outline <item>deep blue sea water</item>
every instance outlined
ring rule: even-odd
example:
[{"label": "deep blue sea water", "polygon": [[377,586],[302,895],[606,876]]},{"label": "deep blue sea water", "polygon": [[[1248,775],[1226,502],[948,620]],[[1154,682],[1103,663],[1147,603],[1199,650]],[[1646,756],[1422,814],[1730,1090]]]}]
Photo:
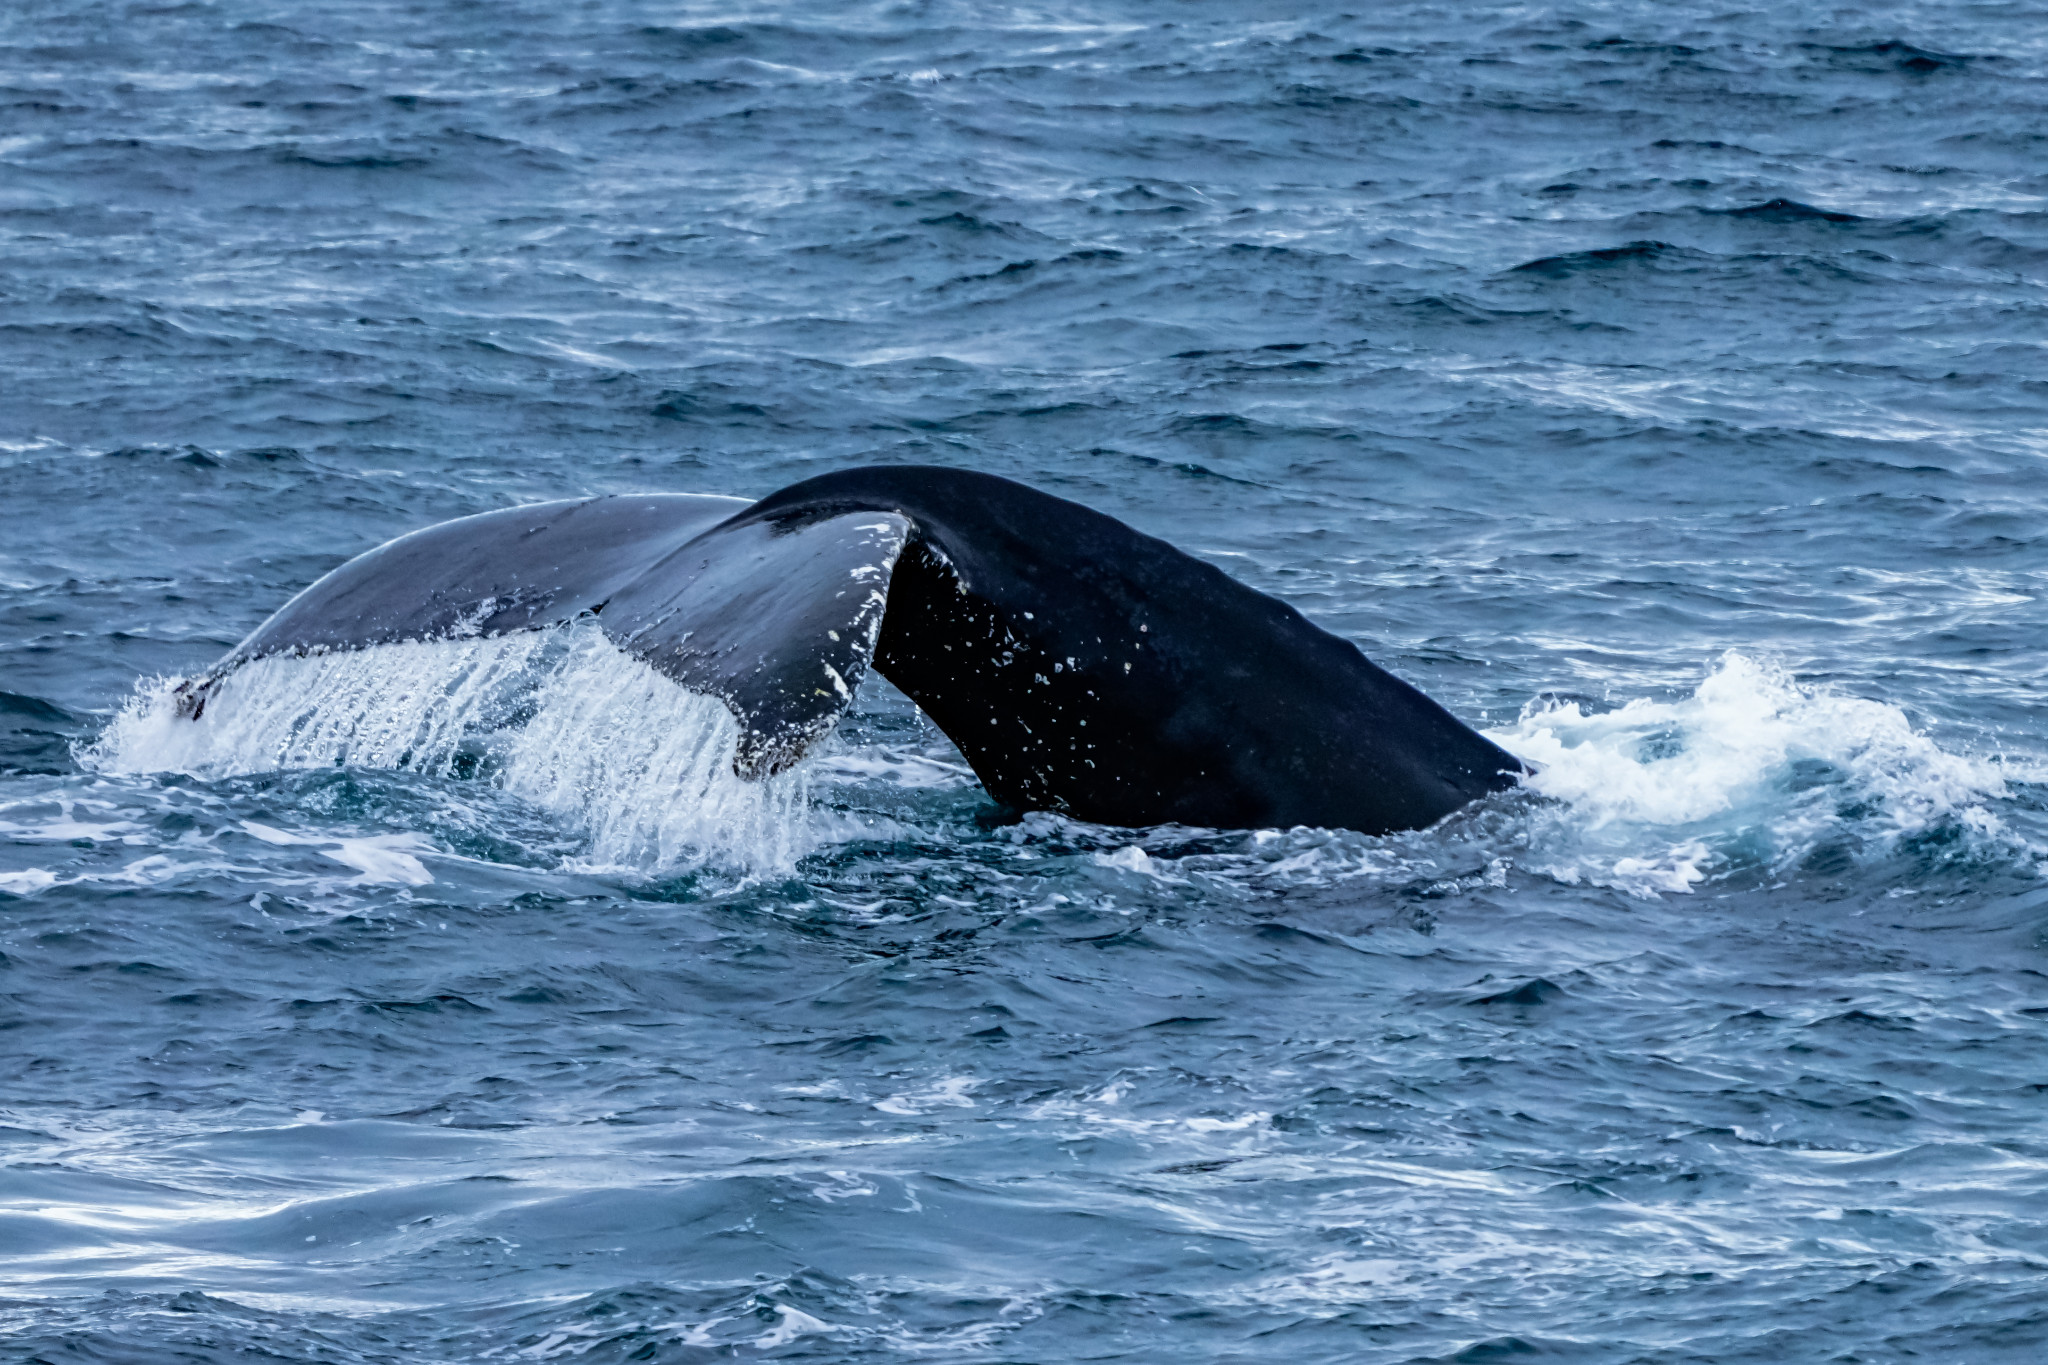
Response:
[{"label": "deep blue sea water", "polygon": [[[14,1],[0,18],[0,1357],[77,1361],[2038,1361],[2048,1349],[2048,538],[2048,8],[2005,4],[1072,5]],[[151,709],[320,573],[404,530],[521,501],[633,490],[760,495],[813,472],[884,460],[1001,472],[1120,516],[1274,592],[1545,768],[1534,784],[1417,835],[1102,829],[1040,815],[997,829],[944,737],[874,680],[832,751],[771,790],[650,757],[719,723],[586,638],[401,651],[346,675],[278,664],[201,732]],[[448,691],[479,667],[516,706]]]}]

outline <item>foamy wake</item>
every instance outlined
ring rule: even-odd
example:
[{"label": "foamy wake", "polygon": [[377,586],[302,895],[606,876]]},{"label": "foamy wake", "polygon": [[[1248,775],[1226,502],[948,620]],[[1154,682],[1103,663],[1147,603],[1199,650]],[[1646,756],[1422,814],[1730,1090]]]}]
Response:
[{"label": "foamy wake", "polygon": [[730,712],[714,699],[690,693],[614,647],[594,625],[477,640],[410,643],[306,658],[271,657],[240,668],[217,685],[197,722],[177,715],[171,678],[146,682],[81,760],[106,773],[182,772],[209,779],[266,771],[347,766],[447,776],[474,765],[516,796],[544,810],[587,840],[584,866],[670,873],[710,863],[757,874],[786,871],[827,837],[822,815],[813,811],[803,768],[760,782],[741,780],[731,769],[740,731]]},{"label": "foamy wake", "polygon": [[[760,783],[733,774],[738,725],[720,702],[689,693],[618,650],[588,622],[556,630],[255,662],[223,680],[197,722],[177,716],[170,679],[146,683],[82,759],[102,773],[183,772],[206,778],[342,765],[445,776],[476,772],[544,811],[586,842],[577,866],[663,873],[711,864],[753,875],[788,873],[810,851],[879,829],[813,803],[812,788],[852,781],[925,788],[972,785],[968,771],[925,754],[841,752]],[[1989,806],[2007,793],[2000,764],[1943,752],[1894,706],[1801,686],[1782,671],[1731,652],[1687,698],[1638,701],[1594,715],[1575,704],[1533,704],[1492,738],[1541,766],[1526,788],[1548,801],[1495,803],[1432,833],[1378,841],[1308,830],[1261,834],[1254,842],[1256,880],[1408,876],[1446,859],[1485,862],[1496,881],[1508,866],[1646,897],[1690,890],[1715,872],[1741,866],[1788,869],[1822,845],[1864,855],[1939,828],[2034,863],[2041,855],[2005,828]],[[1134,846],[1105,865],[1136,871],[1170,868]]]},{"label": "foamy wake", "polygon": [[1689,697],[1673,701],[1634,700],[1613,711],[1589,714],[1577,704],[1531,704],[1512,726],[1489,732],[1505,748],[1542,766],[1526,787],[1562,805],[1535,812],[1522,865],[1569,882],[1589,881],[1642,895],[1687,891],[1726,863],[1752,863],[1786,869],[1826,843],[1860,854],[1895,848],[1900,841],[1947,825],[1979,843],[2007,843],[2031,857],[1986,804],[2006,795],[2006,777],[1997,762],[1945,753],[1892,705],[1802,686],[1782,670],[1731,651]]}]

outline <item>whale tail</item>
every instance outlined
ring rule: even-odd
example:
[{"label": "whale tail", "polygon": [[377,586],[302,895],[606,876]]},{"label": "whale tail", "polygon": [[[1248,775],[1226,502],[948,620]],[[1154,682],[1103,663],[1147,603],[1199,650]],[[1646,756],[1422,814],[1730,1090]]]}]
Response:
[{"label": "whale tail", "polygon": [[257,658],[538,629],[592,613],[611,640],[687,689],[719,698],[740,722],[737,772],[761,778],[795,764],[837,724],[871,665],[911,697],[955,743],[998,804],[1121,825],[1176,823],[1210,827],[1339,826],[1375,833],[1426,826],[1478,796],[1513,785],[1524,769],[1518,760],[1288,606],[1109,516],[997,476],[935,467],[883,466],[822,474],[755,502],[690,495],[633,495],[545,503],[462,518],[402,537],[346,563],[296,596],[207,673],[180,689],[180,709],[197,717],[220,677]]}]

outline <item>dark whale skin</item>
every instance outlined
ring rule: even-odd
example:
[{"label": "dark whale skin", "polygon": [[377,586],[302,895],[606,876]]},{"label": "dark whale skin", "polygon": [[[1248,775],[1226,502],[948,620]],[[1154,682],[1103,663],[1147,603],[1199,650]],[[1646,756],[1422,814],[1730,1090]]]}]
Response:
[{"label": "dark whale skin", "polygon": [[1517,784],[1525,766],[1416,689],[1283,603],[1112,517],[1002,477],[939,466],[870,466],[817,475],[749,505],[733,499],[659,494],[580,499],[508,509],[432,526],[361,555],[307,588],[180,695],[185,714],[198,716],[219,679],[255,658],[537,629],[591,613],[616,644],[686,687],[721,699],[741,723],[735,771],[760,778],[794,764],[834,727],[870,664],[911,697],[954,742],[1003,811],[1052,810],[1094,823],[1244,828],[1327,826],[1380,834],[1429,826],[1472,800]]},{"label": "dark whale skin", "polygon": [[1100,512],[998,476],[946,468],[880,465],[825,474],[785,488],[732,518],[792,525],[857,510],[896,511],[912,528],[895,570],[873,665],[920,706],[959,747],[995,801],[1018,810],[1054,809],[1088,821],[1134,826],[1171,823],[1220,828],[1331,826],[1377,833],[1424,827],[1477,798],[1515,785],[1525,767],[1417,689],[1370,662],[1356,646],[1313,625],[1292,607],[1233,580],[1219,569]]}]

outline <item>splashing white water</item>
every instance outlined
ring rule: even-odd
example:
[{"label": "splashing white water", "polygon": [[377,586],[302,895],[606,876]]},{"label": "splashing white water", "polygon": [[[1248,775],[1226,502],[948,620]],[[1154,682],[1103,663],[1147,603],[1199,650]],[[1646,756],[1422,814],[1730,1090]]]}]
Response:
[{"label": "splashing white water", "polygon": [[590,841],[590,857],[596,865],[665,869],[693,865],[707,859],[760,871],[786,870],[824,840],[808,798],[809,775],[803,765],[763,781],[741,779],[732,768],[740,730],[732,714],[717,700],[688,692],[642,663],[627,658],[595,634],[546,675],[534,699],[534,717],[510,736],[504,750],[503,782],[508,790],[549,811],[573,816]]},{"label": "splashing white water", "polygon": [[215,685],[197,722],[178,715],[174,692],[181,679],[155,679],[139,685],[136,694],[82,759],[89,767],[108,773],[182,772],[210,779],[273,770],[351,766],[446,775],[461,756],[465,740],[498,720],[531,684],[531,666],[551,641],[547,632],[523,632],[486,640],[406,643],[302,658],[270,657],[238,669]]},{"label": "splashing white water", "polygon": [[1984,804],[2006,795],[2005,777],[1995,762],[1947,753],[1913,727],[1898,707],[1802,686],[1782,670],[1731,651],[1689,697],[1667,702],[1637,699],[1611,712],[1589,714],[1576,703],[1530,705],[1513,725],[1490,733],[1498,743],[1541,766],[1525,787],[1563,805],[1537,814],[1525,865],[1570,883],[1586,881],[1644,895],[1688,891],[1719,865],[1740,857],[1786,868],[1829,840],[1881,848],[1949,822],[1985,839],[2004,836],[2000,821]]},{"label": "splashing white water", "polygon": [[582,868],[672,872],[711,863],[752,873],[786,872],[828,834],[808,802],[808,776],[800,769],[757,783],[734,775],[732,764],[740,729],[729,711],[717,700],[688,692],[615,648],[591,622],[482,640],[407,643],[306,658],[269,657],[239,669],[218,683],[197,721],[177,715],[174,678],[146,682],[81,760],[103,773],[181,772],[211,779],[272,770],[352,766],[447,776],[476,761],[506,790],[546,811],[588,840]]},{"label": "splashing white water", "polygon": [[[925,755],[841,752],[760,783],[733,774],[738,724],[717,700],[689,693],[619,651],[589,622],[559,630],[253,663],[220,682],[198,722],[177,716],[171,679],[146,684],[83,759],[102,773],[178,771],[209,778],[289,768],[368,767],[449,776],[473,767],[584,839],[577,867],[664,873],[711,864],[753,875],[785,873],[823,845],[880,830],[812,804],[812,787],[854,780],[912,787],[972,785],[967,770]],[[1824,844],[1866,853],[1945,825],[1981,844],[2020,844],[1987,805],[2006,794],[1999,764],[1943,752],[1894,706],[1801,686],[1780,670],[1731,652],[1688,697],[1590,714],[1577,704],[1536,703],[1492,738],[1541,766],[1525,787],[1550,801],[1479,812],[1480,830],[1446,829],[1384,840],[1314,831],[1261,834],[1241,875],[1259,883],[1422,875],[1484,864],[1495,881],[1510,864],[1570,883],[1595,883],[1645,897],[1688,891],[1717,871],[1746,865],[1786,869]],[[1095,863],[1172,880],[1204,867],[1121,844]]]},{"label": "splashing white water", "polygon": [[1281,892],[1375,881],[1441,895],[1506,887],[1512,870],[1609,888],[1644,899],[1689,892],[1714,875],[1789,875],[1815,853],[1832,869],[1903,853],[1921,860],[1994,863],[2048,874],[2047,851],[1997,813],[2010,781],[2042,781],[2032,767],[1945,752],[1894,706],[1801,685],[1780,669],[1731,652],[1685,697],[1666,701],[1639,699],[1598,714],[1572,703],[1536,701],[1511,725],[1488,732],[1497,743],[1542,766],[1520,790],[1470,806],[1431,829],[1378,837],[1326,829],[1263,830],[1232,846],[1168,825],[1140,837],[1033,813],[1005,833],[1018,846],[1087,850],[1087,867],[1120,876],[1125,890],[1140,876],[1167,887],[1200,883],[1221,891]]}]

